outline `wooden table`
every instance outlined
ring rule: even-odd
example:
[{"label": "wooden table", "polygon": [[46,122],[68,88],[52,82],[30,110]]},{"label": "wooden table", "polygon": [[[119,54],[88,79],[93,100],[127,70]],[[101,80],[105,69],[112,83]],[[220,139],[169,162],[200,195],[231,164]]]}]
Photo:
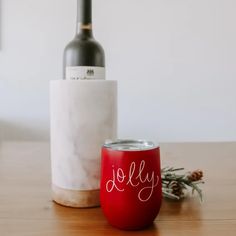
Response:
[{"label": "wooden table", "polygon": [[3,236],[57,236],[102,235],[110,236],[123,235],[142,235],[190,236],[219,235],[236,236],[236,143],[216,143],[194,144],[162,144],[161,147],[163,165],[171,165],[193,169],[200,168],[204,170],[206,183],[204,187],[204,203],[200,203],[197,197],[190,197],[183,201],[179,202],[164,200],[160,214],[155,221],[153,226],[144,231],[128,232],[119,230],[109,226],[102,213],[100,208],[86,209],[73,209],[60,206],[51,201],[50,190],[50,165],[49,144],[45,143],[19,143],[18,142],[0,143],[0,235]]}]

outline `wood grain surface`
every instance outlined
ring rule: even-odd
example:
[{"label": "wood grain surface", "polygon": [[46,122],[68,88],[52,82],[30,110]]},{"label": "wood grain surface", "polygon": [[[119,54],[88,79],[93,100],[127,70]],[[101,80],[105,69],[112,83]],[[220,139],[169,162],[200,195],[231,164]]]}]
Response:
[{"label": "wood grain surface", "polygon": [[127,235],[186,236],[209,236],[236,235],[236,143],[203,143],[161,144],[161,150],[162,166],[166,166],[185,167],[190,170],[200,168],[204,170],[206,183],[203,187],[204,193],[204,202],[200,203],[197,196],[190,196],[186,199],[180,202],[164,200],[162,205],[161,212],[151,227],[145,230],[132,232],[122,231],[114,228],[109,225],[103,215],[100,208],[82,209],[75,209],[63,207],[56,204],[51,200],[50,165],[50,157],[49,144],[45,143],[29,142],[6,142],[0,144],[0,236],[62,236],[95,235]]}]

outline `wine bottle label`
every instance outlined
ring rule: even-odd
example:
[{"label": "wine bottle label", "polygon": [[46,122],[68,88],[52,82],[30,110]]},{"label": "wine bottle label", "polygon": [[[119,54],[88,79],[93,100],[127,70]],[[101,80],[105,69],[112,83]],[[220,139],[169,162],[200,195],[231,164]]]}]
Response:
[{"label": "wine bottle label", "polygon": [[78,66],[74,66],[72,67],[66,67],[66,79],[69,80],[105,80],[105,68],[103,67],[96,67]]}]

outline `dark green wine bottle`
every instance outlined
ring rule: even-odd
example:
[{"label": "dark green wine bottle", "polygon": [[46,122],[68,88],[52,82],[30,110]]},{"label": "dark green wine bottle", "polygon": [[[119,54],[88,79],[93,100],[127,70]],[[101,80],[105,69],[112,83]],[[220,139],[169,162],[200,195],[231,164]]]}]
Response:
[{"label": "dark green wine bottle", "polygon": [[101,45],[94,39],[92,29],[92,0],[77,0],[78,9],[77,16],[77,22],[76,33],[75,37],[66,47],[64,51],[64,79],[70,80],[99,79],[105,79],[105,58],[104,51]]}]

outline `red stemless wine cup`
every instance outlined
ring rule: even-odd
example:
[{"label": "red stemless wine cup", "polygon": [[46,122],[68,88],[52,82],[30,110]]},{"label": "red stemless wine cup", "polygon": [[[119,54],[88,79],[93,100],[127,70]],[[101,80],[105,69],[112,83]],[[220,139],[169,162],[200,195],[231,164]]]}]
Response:
[{"label": "red stemless wine cup", "polygon": [[121,229],[130,230],[135,230],[144,228],[150,225],[154,220],[158,214],[160,209],[162,196],[161,181],[160,154],[160,149],[151,142],[141,141],[136,141],[122,140],[115,142],[111,142],[103,146],[102,151],[101,174],[101,191],[100,196],[102,209],[106,218],[110,224]]}]

